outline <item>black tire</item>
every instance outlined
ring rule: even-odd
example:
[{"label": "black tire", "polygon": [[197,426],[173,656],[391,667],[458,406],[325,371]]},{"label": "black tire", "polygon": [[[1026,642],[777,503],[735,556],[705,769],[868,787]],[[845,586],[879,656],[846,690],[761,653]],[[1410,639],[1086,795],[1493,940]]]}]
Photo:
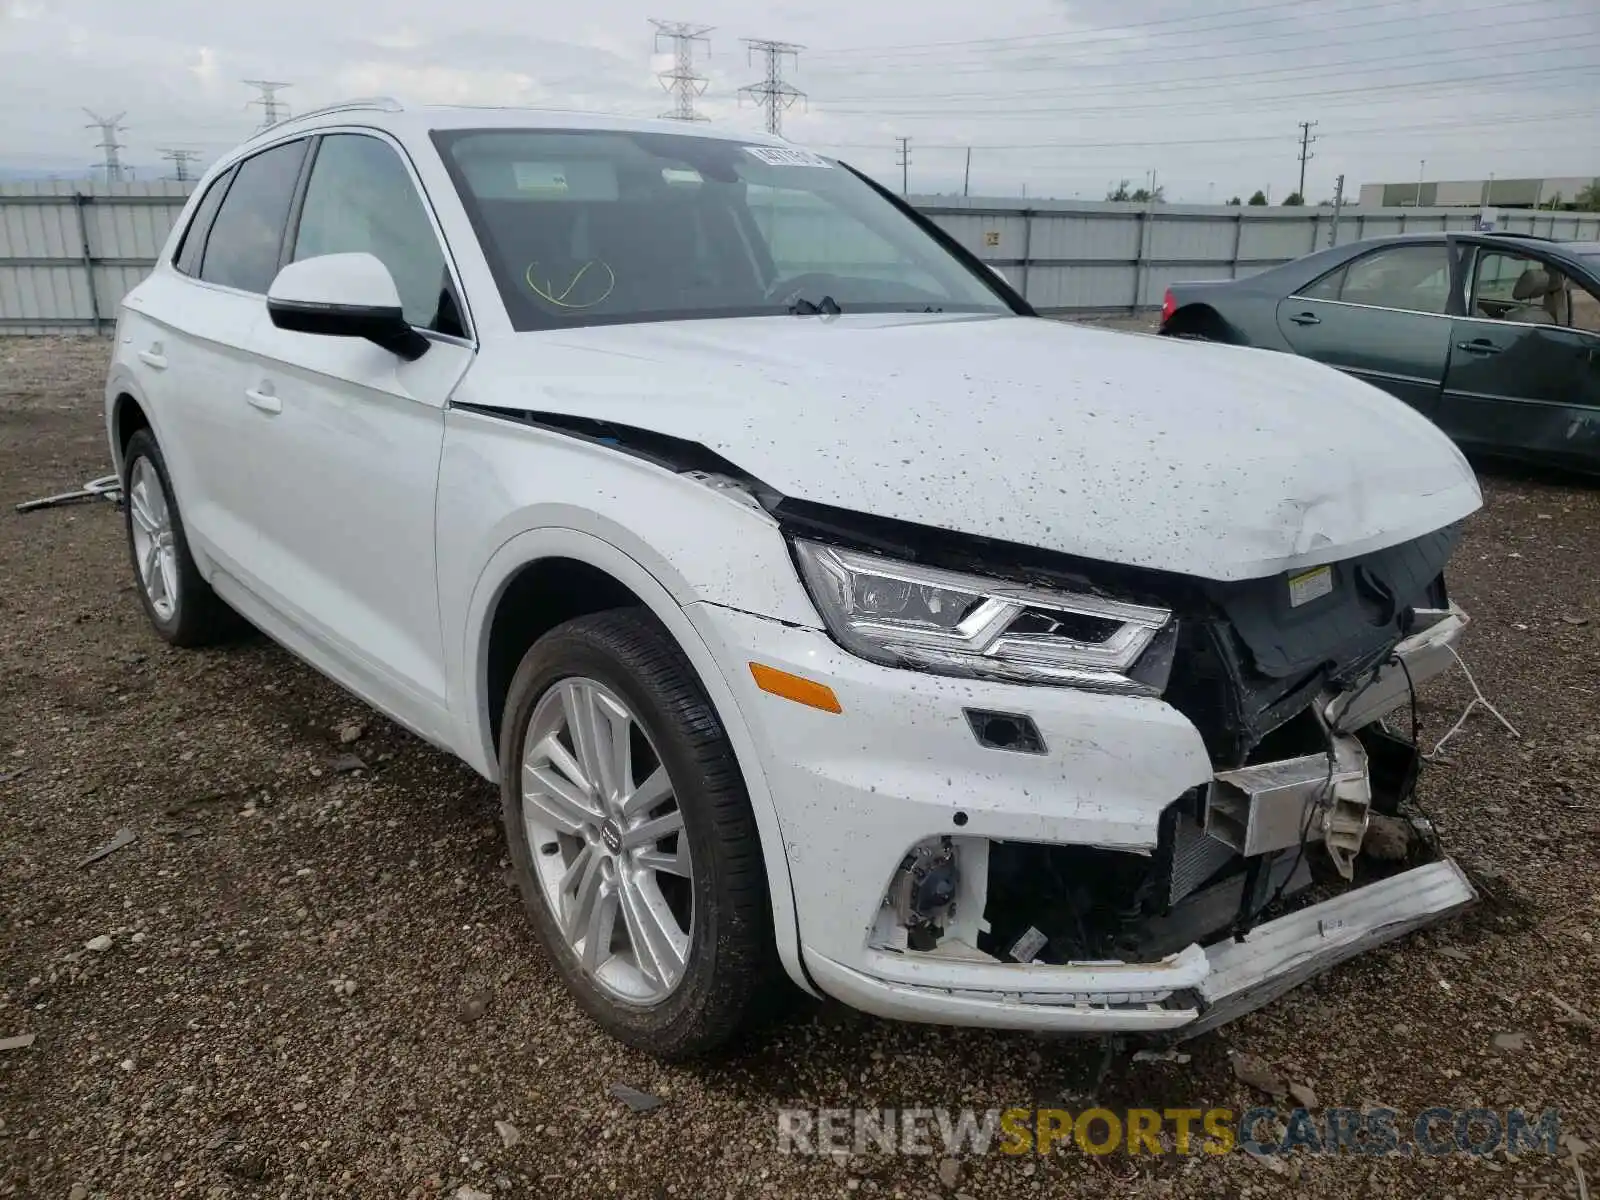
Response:
[{"label": "black tire", "polygon": [[[126,536],[137,592],[150,623],[161,638],[178,647],[198,647],[214,644],[236,635],[243,626],[242,619],[219,598],[201,576],[190,551],[182,519],[170,479],[158,442],[148,428],[135,431],[124,452],[121,483]],[[177,585],[172,614],[164,618],[157,611],[142,581],[134,539],[134,517],[131,488],[135,467],[142,460],[148,461],[158,478],[167,503],[174,545]]]},{"label": "black tire", "polygon": [[[526,909],[538,936],[576,1002],[599,1025],[618,1040],[667,1061],[699,1057],[724,1047],[764,1011],[779,972],[764,861],[749,797],[731,745],[688,660],[668,634],[645,610],[626,607],[572,619],[539,638],[525,655],[510,685],[500,737],[502,809],[510,855]],[[673,784],[694,864],[693,915],[685,972],[673,991],[651,1006],[628,1004],[610,995],[587,976],[560,929],[536,877],[521,811],[523,742],[538,699],[556,682],[576,675],[591,678],[611,689],[641,720]]]},{"label": "black tire", "polygon": [[1177,338],[1231,344],[1236,340],[1229,326],[1214,311],[1203,308],[1192,308],[1178,311],[1160,332],[1164,335]]}]

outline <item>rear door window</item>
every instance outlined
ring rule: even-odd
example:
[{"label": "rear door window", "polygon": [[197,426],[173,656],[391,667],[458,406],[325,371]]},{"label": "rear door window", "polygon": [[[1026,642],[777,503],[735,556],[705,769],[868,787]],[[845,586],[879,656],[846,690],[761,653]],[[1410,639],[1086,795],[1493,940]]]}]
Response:
[{"label": "rear door window", "polygon": [[1443,314],[1447,312],[1450,287],[1450,267],[1446,243],[1396,246],[1370,253],[1323,277],[1300,293],[1303,298],[1333,300],[1346,303],[1424,313]]},{"label": "rear door window", "polygon": [[308,143],[303,139],[269,149],[242,162],[213,222],[204,250],[199,276],[206,281],[264,295],[277,272],[285,227]]}]

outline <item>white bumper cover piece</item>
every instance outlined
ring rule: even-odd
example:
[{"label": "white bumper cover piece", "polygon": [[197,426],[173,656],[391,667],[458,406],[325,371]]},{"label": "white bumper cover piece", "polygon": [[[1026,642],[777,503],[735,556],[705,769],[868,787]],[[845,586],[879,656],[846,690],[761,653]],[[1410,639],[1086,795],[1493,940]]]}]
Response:
[{"label": "white bumper cover piece", "polygon": [[1478,894],[1454,860],[1444,859],[1378,881],[1256,927],[1242,941],[1224,940],[1203,951],[1194,945],[1157,964],[1088,963],[1054,966],[925,962],[925,983],[876,977],[805,951],[806,968],[824,990],[845,1003],[880,1016],[900,1020],[1045,1032],[1173,1033],[1189,1038],[1259,1008],[1323,971],[1358,954],[1435,923],[1474,903]]}]

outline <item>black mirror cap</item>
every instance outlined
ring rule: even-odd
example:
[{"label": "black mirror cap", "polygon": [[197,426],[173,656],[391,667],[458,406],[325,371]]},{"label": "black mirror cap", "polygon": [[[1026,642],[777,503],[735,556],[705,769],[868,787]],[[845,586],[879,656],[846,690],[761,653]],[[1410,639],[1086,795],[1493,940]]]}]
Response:
[{"label": "black mirror cap", "polygon": [[416,361],[431,344],[406,321],[401,308],[389,306],[334,305],[269,298],[267,304],[270,318],[275,326],[285,330],[325,336],[356,337],[368,340],[408,361]]}]

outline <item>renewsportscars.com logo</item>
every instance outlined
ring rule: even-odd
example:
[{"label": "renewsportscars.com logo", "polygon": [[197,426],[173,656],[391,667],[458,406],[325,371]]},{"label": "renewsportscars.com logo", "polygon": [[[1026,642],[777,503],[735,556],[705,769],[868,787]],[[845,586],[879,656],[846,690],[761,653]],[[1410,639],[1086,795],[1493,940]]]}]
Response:
[{"label": "renewsportscars.com logo", "polygon": [[1533,1116],[1521,1109],[1454,1108],[1430,1107],[1410,1116],[1389,1108],[1331,1108],[1318,1112],[1260,1107],[1239,1112],[1228,1108],[1104,1109],[1013,1108],[984,1110],[935,1108],[871,1109],[782,1107],[777,1110],[777,1148],[780,1153],[839,1157],[874,1153],[942,1156],[1002,1154],[1015,1156],[1075,1151],[1092,1155],[1224,1155],[1240,1149],[1260,1156],[1300,1151],[1309,1154],[1428,1155],[1559,1152],[1560,1112],[1549,1108]]}]

